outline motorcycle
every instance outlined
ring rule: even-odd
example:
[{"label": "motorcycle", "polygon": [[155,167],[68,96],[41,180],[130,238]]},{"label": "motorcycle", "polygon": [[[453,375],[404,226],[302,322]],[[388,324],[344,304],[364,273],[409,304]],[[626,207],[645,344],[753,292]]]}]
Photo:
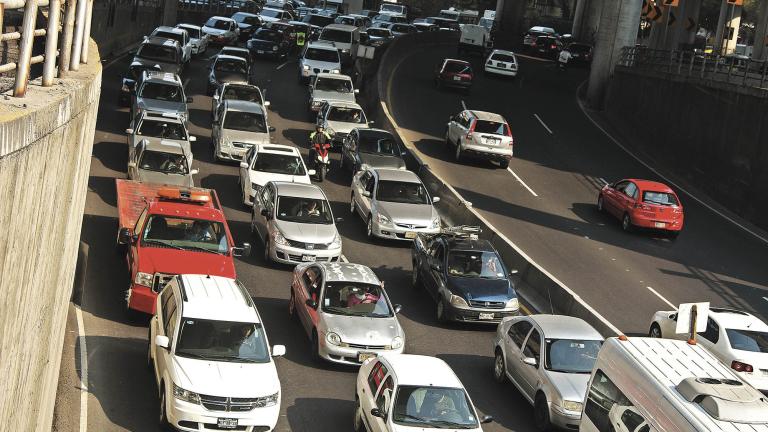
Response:
[{"label": "motorcycle", "polygon": [[314,163],[317,177],[319,182],[321,182],[326,178],[328,170],[330,169],[330,150],[331,146],[329,143],[321,144],[319,148],[315,148]]}]

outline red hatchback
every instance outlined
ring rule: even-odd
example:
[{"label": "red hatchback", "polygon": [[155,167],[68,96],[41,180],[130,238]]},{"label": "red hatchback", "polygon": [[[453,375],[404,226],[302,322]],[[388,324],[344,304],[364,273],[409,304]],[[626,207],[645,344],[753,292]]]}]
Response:
[{"label": "red hatchback", "polygon": [[682,205],[678,197],[673,190],[664,184],[652,181],[633,179],[626,179],[604,186],[599,193],[597,205],[599,211],[607,211],[621,220],[623,230],[628,231],[635,227],[663,230],[676,237],[683,228],[684,214]]},{"label": "red hatchback", "polygon": [[445,59],[437,65],[435,72],[435,85],[439,88],[442,86],[463,88],[468,91],[472,84],[473,78],[473,73],[471,64],[463,60],[451,59]]}]

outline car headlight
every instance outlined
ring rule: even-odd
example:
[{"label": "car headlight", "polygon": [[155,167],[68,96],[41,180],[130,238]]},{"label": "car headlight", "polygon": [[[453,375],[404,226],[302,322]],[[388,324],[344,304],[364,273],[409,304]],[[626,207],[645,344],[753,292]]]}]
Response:
[{"label": "car headlight", "polygon": [[580,402],[564,400],[562,406],[564,409],[570,411],[581,412],[582,408],[582,403]]},{"label": "car headlight", "polygon": [[305,71],[309,71],[310,69],[310,67],[309,66],[305,64],[305,65],[302,66],[303,70]]},{"label": "car headlight", "polygon": [[331,73],[336,74],[340,74],[340,69],[335,69],[331,70]]},{"label": "car headlight", "polygon": [[137,272],[135,276],[134,282],[136,285],[140,285],[152,288],[152,283],[154,278],[153,274],[151,274],[143,272]]},{"label": "car headlight", "polygon": [[430,229],[435,229],[440,227],[440,217],[438,216],[436,216],[432,221]]},{"label": "car headlight", "polygon": [[341,339],[339,335],[337,333],[333,332],[328,332],[326,336],[326,341],[330,344],[335,345],[337,346],[341,344]]},{"label": "car headlight", "polygon": [[273,45],[272,50],[272,51],[276,51],[278,50],[278,46],[277,45]]},{"label": "car headlight", "polygon": [[337,234],[336,234],[332,242],[330,243],[329,248],[332,249],[341,248],[342,244],[342,242],[341,237]]},{"label": "car headlight", "polygon": [[391,344],[391,348],[394,349],[400,349],[403,345],[403,341],[402,337],[398,336],[397,336],[392,340]]},{"label": "car headlight", "polygon": [[281,232],[276,230],[277,231],[274,231],[272,236],[274,243],[280,245],[284,246],[288,246],[289,242],[285,239]]},{"label": "car headlight", "polygon": [[274,393],[274,394],[262,397],[257,398],[254,404],[256,408],[260,408],[273,406],[277,404],[279,397],[279,392]]},{"label": "car headlight", "polygon": [[465,307],[463,308],[469,307],[469,306],[465,299],[459,296],[453,295],[451,295],[449,301],[451,305],[458,307]]},{"label": "car headlight", "polygon": [[381,213],[377,213],[377,219],[379,224],[386,225],[391,224],[391,220],[386,216]]},{"label": "car headlight", "polygon": [[506,302],[505,307],[507,309],[519,309],[519,302],[518,298],[512,298]]},{"label": "car headlight", "polygon": [[184,401],[195,404],[200,404],[200,399],[199,394],[184,389],[178,386],[174,382],[173,387],[173,393],[175,398]]},{"label": "car headlight", "polygon": [[348,54],[349,53],[349,49],[343,49],[340,51],[344,54]]}]

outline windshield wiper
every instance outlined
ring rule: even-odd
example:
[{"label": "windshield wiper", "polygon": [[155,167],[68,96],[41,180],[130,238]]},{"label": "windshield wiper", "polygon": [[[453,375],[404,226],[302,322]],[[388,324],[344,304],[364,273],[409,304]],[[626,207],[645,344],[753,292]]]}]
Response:
[{"label": "windshield wiper", "polygon": [[202,247],[189,245],[190,246],[186,246],[180,247],[180,249],[187,250],[192,250],[211,253],[222,255],[224,255],[224,253],[216,250],[207,249]]},{"label": "windshield wiper", "polygon": [[143,243],[146,244],[151,244],[164,246],[179,250],[184,250],[184,248],[179,246],[166,243],[162,241],[151,239],[143,239]]},{"label": "windshield wiper", "polygon": [[466,424],[462,423],[458,423],[444,420],[430,420],[426,422],[431,425],[443,426],[447,428],[468,429],[475,428],[475,425]]},{"label": "windshield wiper", "polygon": [[185,357],[207,360],[211,360],[213,358],[206,356],[202,355],[183,351],[177,351],[177,353],[175,354]]},{"label": "windshield wiper", "polygon": [[420,417],[407,414],[403,413],[404,414],[396,414],[396,415],[401,418],[398,419],[408,419],[420,422],[421,423],[427,423],[428,421],[429,420]]}]

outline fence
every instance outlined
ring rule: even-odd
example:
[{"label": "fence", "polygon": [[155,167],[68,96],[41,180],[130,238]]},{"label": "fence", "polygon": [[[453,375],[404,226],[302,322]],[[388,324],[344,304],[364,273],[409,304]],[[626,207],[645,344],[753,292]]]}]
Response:
[{"label": "fence", "polygon": [[624,47],[618,63],[619,67],[684,76],[705,81],[712,81],[723,82],[742,87],[748,87],[768,91],[768,61],[763,61],[737,56],[722,56],[718,54],[709,54],[696,51],[658,50],[641,47]]},{"label": "fence", "polygon": [[[43,63],[42,87],[52,86],[56,69],[59,77],[64,77],[69,70],[77,71],[80,64],[88,62],[88,47],[91,23],[93,0],[66,0],[63,26],[61,30],[61,49],[58,49],[62,0],[11,0],[0,4],[0,42],[19,40],[18,60],[0,63],[0,73],[15,72],[13,97],[25,97],[30,76],[30,67],[35,64]],[[5,33],[3,22],[6,10],[12,10],[24,8],[20,31]],[[45,37],[45,50],[43,54],[32,56],[34,37]],[[39,9],[47,6],[48,17],[46,28],[36,29]]]},{"label": "fence", "polygon": [[207,12],[213,15],[230,16],[237,12],[258,13],[261,9],[260,3],[250,0],[231,0],[227,1],[217,0],[178,0],[178,10],[182,12],[190,11],[191,12]]}]

